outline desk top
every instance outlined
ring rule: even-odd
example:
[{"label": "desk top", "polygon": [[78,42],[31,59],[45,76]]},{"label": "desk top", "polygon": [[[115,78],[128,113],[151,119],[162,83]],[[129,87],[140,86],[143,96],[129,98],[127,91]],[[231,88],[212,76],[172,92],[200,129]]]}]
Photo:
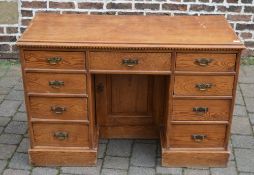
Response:
[{"label": "desk top", "polygon": [[86,47],[90,46],[95,47],[142,47],[181,48],[222,48],[243,49],[244,45],[240,41],[228,23],[223,16],[147,16],[116,16],[72,14],[65,14],[61,15],[57,14],[37,14],[26,31],[24,33],[17,43],[18,46],[35,46],[48,47],[53,46],[55,47],[60,46],[65,47],[70,46]]}]

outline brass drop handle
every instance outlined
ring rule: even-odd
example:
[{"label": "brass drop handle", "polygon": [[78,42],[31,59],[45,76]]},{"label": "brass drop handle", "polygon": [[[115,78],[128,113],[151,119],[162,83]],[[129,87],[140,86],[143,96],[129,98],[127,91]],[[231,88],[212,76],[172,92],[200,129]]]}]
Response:
[{"label": "brass drop handle", "polygon": [[138,63],[139,65],[139,60],[137,59],[123,59],[122,62],[122,64],[127,66],[128,67],[133,67],[137,65]]},{"label": "brass drop handle", "polygon": [[211,83],[198,83],[198,85],[197,83],[195,87],[199,89],[197,90],[204,91],[205,91],[213,86],[213,84]]},{"label": "brass drop handle", "polygon": [[56,114],[62,114],[65,110],[66,112],[66,107],[58,106],[51,106],[51,111],[55,113]]},{"label": "brass drop handle", "polygon": [[68,139],[68,133],[64,131],[57,131],[54,133],[54,137],[59,140],[63,140]]},{"label": "brass drop handle", "polygon": [[204,114],[208,112],[208,108],[206,107],[194,107],[193,110],[193,112],[196,112],[198,114]]},{"label": "brass drop handle", "polygon": [[59,87],[64,86],[64,81],[52,80],[54,81],[49,81],[49,86],[51,86],[53,88],[61,88]]},{"label": "brass drop handle", "polygon": [[204,141],[207,137],[207,135],[201,134],[194,134],[191,136],[194,141],[199,143]]},{"label": "brass drop handle", "polygon": [[62,58],[58,57],[53,57],[46,59],[49,64],[51,65],[55,65],[62,61]]},{"label": "brass drop handle", "polygon": [[204,67],[209,65],[209,62],[210,64],[213,60],[214,59],[204,58],[198,58],[200,59],[195,59],[195,63],[200,66],[204,66]]}]

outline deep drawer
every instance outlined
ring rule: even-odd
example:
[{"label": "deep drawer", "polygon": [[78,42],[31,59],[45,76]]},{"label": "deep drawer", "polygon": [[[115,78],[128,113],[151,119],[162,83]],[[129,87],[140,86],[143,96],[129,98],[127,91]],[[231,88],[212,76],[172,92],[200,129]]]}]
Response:
[{"label": "deep drawer", "polygon": [[43,97],[38,97],[32,96],[28,99],[30,100],[30,114],[32,118],[45,119],[69,120],[87,120],[87,98],[79,98],[73,97],[69,98],[65,97],[47,97],[49,98]]},{"label": "deep drawer", "polygon": [[69,69],[84,70],[85,68],[85,53],[83,52],[68,52],[50,51],[25,51],[24,54],[24,58],[25,68],[29,68],[46,69]]},{"label": "deep drawer", "polygon": [[226,125],[195,125],[191,124],[185,125],[179,124],[181,125],[172,125],[172,127],[170,131],[169,130],[170,136],[170,146],[173,148],[193,148],[212,147],[223,147],[224,145],[225,138],[226,134]]},{"label": "deep drawer", "polygon": [[91,70],[127,70],[131,72],[132,71],[170,71],[171,67],[171,54],[169,53],[143,53],[121,52],[91,52],[89,55],[90,59],[89,61]]},{"label": "deep drawer", "polygon": [[84,74],[71,74],[53,73],[55,74],[49,73],[26,73],[25,76],[26,76],[26,80],[27,92],[48,93],[86,93],[86,75]]},{"label": "deep drawer", "polygon": [[215,72],[219,71],[224,72],[234,72],[235,70],[236,54],[224,54],[204,53],[177,53],[176,64],[176,70],[179,71],[188,71],[207,72]]},{"label": "deep drawer", "polygon": [[213,95],[214,96],[232,96],[234,79],[234,76],[176,76],[175,78],[174,91],[175,96],[176,95],[199,96]]},{"label": "deep drawer", "polygon": [[188,100],[184,100],[174,99],[173,102],[173,106],[172,119],[178,121],[189,121],[187,120],[194,121],[227,121],[229,118],[230,114],[231,100],[194,100],[196,99]]},{"label": "deep drawer", "polygon": [[88,147],[89,145],[88,129],[88,125],[84,124],[66,123],[33,123],[32,126],[34,138],[34,145],[37,146],[50,146],[69,147]]}]

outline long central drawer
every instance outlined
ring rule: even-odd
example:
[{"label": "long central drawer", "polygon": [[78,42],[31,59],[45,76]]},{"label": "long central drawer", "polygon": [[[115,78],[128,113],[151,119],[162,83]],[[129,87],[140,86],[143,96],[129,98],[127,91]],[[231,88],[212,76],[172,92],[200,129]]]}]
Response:
[{"label": "long central drawer", "polygon": [[93,70],[127,70],[131,72],[132,71],[170,71],[171,67],[171,54],[169,53],[148,53],[150,52],[145,53],[121,52],[90,52],[89,57],[90,69]]}]

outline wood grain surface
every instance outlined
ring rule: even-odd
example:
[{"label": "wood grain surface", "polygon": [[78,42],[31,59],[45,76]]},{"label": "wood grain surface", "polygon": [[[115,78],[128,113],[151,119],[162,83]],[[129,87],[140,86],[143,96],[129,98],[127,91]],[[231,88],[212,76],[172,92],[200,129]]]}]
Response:
[{"label": "wood grain surface", "polygon": [[[53,73],[26,73],[26,80],[27,90],[28,92],[45,93],[71,93],[76,94],[74,93],[85,94],[86,92],[86,75],[84,74],[75,74],[57,73],[51,74]],[[65,85],[58,87],[60,88],[52,88],[49,84],[50,81],[63,81]]]},{"label": "wood grain surface", "polygon": [[[84,70],[85,68],[85,56],[84,52],[79,52],[53,51],[41,51],[39,50],[35,51],[31,50],[29,51],[25,51],[24,54],[24,58],[25,68],[42,69],[67,69]],[[48,59],[52,59],[53,58],[57,58],[61,59],[60,61],[55,64],[49,64]]]},{"label": "wood grain surface", "polygon": [[210,167],[226,167],[228,162],[229,155],[230,155],[228,151],[176,151],[162,150],[162,166],[173,167],[188,167],[192,168],[196,167],[198,168],[205,167],[203,168]]},{"label": "wood grain surface", "polygon": [[[170,147],[175,148],[194,148],[223,147],[225,142],[226,130],[226,126],[224,125],[197,125],[188,124],[184,125],[172,125],[171,131],[167,131],[170,133]],[[202,135],[206,135],[207,138],[200,142],[196,142],[191,136],[195,134]]]},{"label": "wood grain surface", "polygon": [[[88,119],[87,112],[87,98],[82,98],[74,97],[70,98],[62,97],[36,97],[32,96],[29,98],[30,102],[30,113],[32,118],[45,119],[67,120],[86,120]],[[62,113],[58,114],[56,114],[51,108],[54,107],[60,107],[65,109]]]},{"label": "wood grain surface", "polygon": [[[214,96],[232,96],[233,94],[233,90],[234,76],[175,76],[174,93],[174,95],[178,95],[201,96],[213,95]],[[201,91],[195,86],[200,83],[211,83],[213,87],[206,89],[208,90]]]},{"label": "wood grain surface", "polygon": [[[173,99],[173,104],[172,119],[178,121],[227,121],[229,120],[231,104],[231,100],[198,100],[192,99],[187,100]],[[203,113],[201,112],[196,112],[192,110],[194,109],[192,108],[199,107],[208,108],[208,111]]]},{"label": "wood grain surface", "polygon": [[[32,124],[32,126],[34,134],[34,145],[39,146],[49,146],[68,147],[88,147],[89,145],[89,139],[88,126],[85,124],[64,123],[49,123],[37,122]],[[68,134],[68,138],[61,140],[58,139],[53,135],[57,132],[65,132]]]},{"label": "wood grain surface", "polygon": [[47,148],[49,149],[30,149],[29,151],[30,161],[32,165],[43,166],[95,166],[97,161],[97,150],[75,149],[71,149],[61,148],[63,149],[51,148],[52,149]]},{"label": "wood grain surface", "polygon": [[28,44],[53,45],[66,45],[70,46],[74,44],[78,45],[97,46],[113,46],[114,44],[117,46],[131,44],[131,46],[140,47],[147,45],[154,45],[152,46],[164,45],[161,47],[170,47],[179,46],[185,48],[189,46],[192,47],[201,47],[200,45],[207,47],[234,47],[243,48],[242,44],[224,17],[225,16],[173,16],[137,16],[133,15],[127,16],[117,15],[93,15],[71,14],[64,14],[60,15],[56,14],[37,14],[26,32],[22,36],[18,43],[19,46]]},{"label": "wood grain surface", "polygon": [[[225,54],[205,53],[177,53],[176,64],[176,71],[188,71],[207,72],[215,72],[219,71],[224,72],[234,72],[235,70],[236,58],[236,54]],[[198,59],[207,59],[211,61],[207,66],[201,66],[195,61]]]},{"label": "wood grain surface", "polygon": [[[171,67],[171,54],[169,53],[146,53],[124,52],[90,52],[90,69],[93,70],[128,70],[129,72],[136,71],[170,71]],[[122,63],[123,60],[129,60],[127,59],[133,60],[137,60],[138,64],[132,66],[134,67],[129,67],[125,64]]]}]

